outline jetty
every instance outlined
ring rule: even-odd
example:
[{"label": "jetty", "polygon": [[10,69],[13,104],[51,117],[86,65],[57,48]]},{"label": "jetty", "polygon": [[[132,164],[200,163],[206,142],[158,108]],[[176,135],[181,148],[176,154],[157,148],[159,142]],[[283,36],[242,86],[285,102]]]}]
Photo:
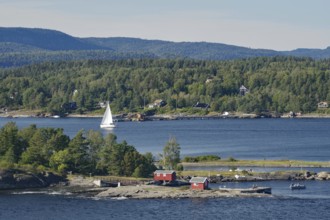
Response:
[{"label": "jetty", "polygon": [[250,188],[220,188],[218,189],[222,192],[229,192],[238,194],[243,193],[252,193],[267,194],[271,194],[271,187],[252,187]]}]

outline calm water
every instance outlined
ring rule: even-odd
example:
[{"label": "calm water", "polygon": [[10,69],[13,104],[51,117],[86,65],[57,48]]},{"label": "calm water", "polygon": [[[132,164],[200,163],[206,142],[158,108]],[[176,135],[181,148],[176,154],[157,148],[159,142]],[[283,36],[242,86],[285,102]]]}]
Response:
[{"label": "calm water", "polygon": [[[207,199],[172,199],[140,200],[128,199],[124,200],[104,199],[99,199],[84,197],[75,197],[68,195],[60,195],[50,192],[44,192],[36,193],[28,192],[16,194],[4,193],[0,194],[0,219],[30,220],[45,219],[78,220],[97,219],[101,220],[106,219],[158,219],[160,215],[162,219],[267,219],[329,219],[330,210],[330,181],[326,182],[312,182],[305,183],[308,189],[297,191],[289,191],[289,182],[268,182],[259,185],[272,186],[274,196],[270,198],[229,198]],[[226,187],[244,187],[250,184],[241,185],[236,183],[229,183]],[[218,185],[212,185],[212,187],[218,187]]]},{"label": "calm water", "polygon": [[188,155],[216,154],[223,158],[227,158],[231,156],[240,159],[289,159],[319,161],[330,161],[330,119],[235,119],[201,120],[163,121],[141,122],[124,122],[118,123],[118,127],[112,130],[102,130],[99,128],[100,118],[66,118],[60,119],[40,118],[16,118],[12,119],[0,118],[0,127],[10,121],[15,121],[20,128],[26,127],[33,123],[40,127],[62,127],[67,135],[72,137],[81,129],[88,130],[92,129],[101,131],[105,134],[111,132],[117,135],[119,141],[125,140],[130,144],[136,147],[141,153],[150,152],[156,155],[161,152],[165,144],[168,140],[170,136],[175,136],[181,147],[181,155]]},{"label": "calm water", "polygon": [[[303,183],[307,186],[307,190],[293,191],[289,190],[289,181],[272,181],[257,183],[261,186],[272,186],[273,198],[239,198],[195,199],[133,200],[96,199],[91,197],[79,197],[63,194],[59,194],[50,190],[42,190],[37,193],[32,191],[14,192],[0,192],[0,219],[30,220],[45,219],[49,220],[56,219],[66,220],[111,219],[228,219],[329,219],[330,211],[330,181],[307,181]],[[220,120],[160,121],[138,123],[134,122],[128,122],[118,123],[118,127],[111,131],[101,130],[104,134],[111,132],[117,135],[119,141],[125,140],[142,152],[160,153],[167,140],[171,135],[176,137],[181,146],[183,155],[217,154],[223,158],[231,156],[240,159],[291,159],[325,161],[329,161],[330,153],[330,119],[260,119],[256,120],[236,119],[232,120],[224,119]],[[64,128],[65,133],[72,137],[81,129],[90,130],[99,130],[100,119],[90,118],[47,119],[21,118],[9,119],[0,117],[0,127],[10,121],[15,121],[20,128],[26,127],[33,123],[40,127],[60,127]],[[250,187],[252,183],[228,183],[224,184],[211,184],[212,188],[227,187]]]}]

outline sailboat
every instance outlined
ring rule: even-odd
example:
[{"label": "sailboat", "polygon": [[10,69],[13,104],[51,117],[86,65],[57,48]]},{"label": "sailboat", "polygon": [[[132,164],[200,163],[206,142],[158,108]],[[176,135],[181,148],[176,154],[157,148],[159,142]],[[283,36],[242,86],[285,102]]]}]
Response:
[{"label": "sailboat", "polygon": [[106,110],[103,116],[102,121],[100,125],[101,128],[113,128],[115,127],[115,123],[114,125],[112,115],[110,107],[108,100],[106,103]]}]

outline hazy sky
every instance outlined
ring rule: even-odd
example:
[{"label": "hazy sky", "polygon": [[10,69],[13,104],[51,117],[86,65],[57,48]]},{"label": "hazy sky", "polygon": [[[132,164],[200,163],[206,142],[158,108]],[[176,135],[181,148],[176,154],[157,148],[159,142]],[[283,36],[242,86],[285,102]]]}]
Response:
[{"label": "hazy sky", "polygon": [[325,48],[330,46],[330,0],[325,0],[0,0],[0,27],[34,27],[58,30],[77,37],[112,37],[116,36],[166,40],[179,42],[184,41],[202,41],[223,43],[254,48],[261,48],[281,50],[289,50],[299,48]]}]

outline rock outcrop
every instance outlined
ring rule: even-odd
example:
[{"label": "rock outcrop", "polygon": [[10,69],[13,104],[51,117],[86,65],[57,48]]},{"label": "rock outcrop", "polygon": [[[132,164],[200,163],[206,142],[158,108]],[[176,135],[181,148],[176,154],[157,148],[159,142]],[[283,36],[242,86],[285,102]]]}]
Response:
[{"label": "rock outcrop", "polygon": [[312,180],[330,180],[330,173],[328,172],[318,172],[320,173],[308,172],[304,173],[293,171],[289,171],[287,172],[283,172],[261,173],[250,173],[247,175],[241,176],[237,175],[233,176],[229,176],[225,177],[220,175],[216,176],[210,176],[209,179],[210,183],[232,182],[249,182],[260,181],[281,180],[297,181]]},{"label": "rock outcrop", "polygon": [[13,169],[9,169],[7,170],[0,170],[0,190],[9,189],[14,189],[35,188],[40,188],[49,186],[53,184],[58,184],[58,183],[66,181],[64,177],[56,175],[50,172],[37,173],[37,174],[20,170]]},{"label": "rock outcrop", "polygon": [[315,179],[320,180],[330,180],[330,173],[328,172],[320,172],[316,175]]}]

